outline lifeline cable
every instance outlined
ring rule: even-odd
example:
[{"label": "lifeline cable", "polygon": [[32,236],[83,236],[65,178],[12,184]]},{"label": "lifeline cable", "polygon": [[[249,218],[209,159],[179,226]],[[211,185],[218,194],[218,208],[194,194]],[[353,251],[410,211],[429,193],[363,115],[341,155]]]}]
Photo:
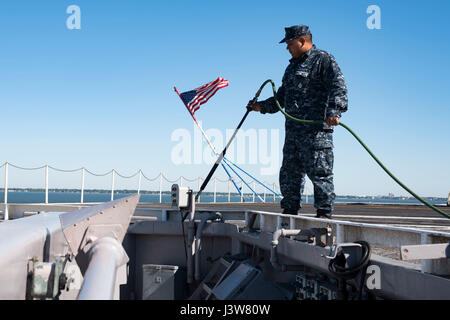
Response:
[{"label": "lifeline cable", "polygon": [[[384,171],[396,182],[404,189],[418,200],[436,212],[449,219],[450,219],[450,215],[439,209],[426,201],[416,194],[406,186],[391,173],[371,151],[355,133],[347,126],[341,122],[338,124],[343,127],[355,137],[355,138],[365,149]],[[283,110],[277,99],[276,94],[276,90],[274,82],[270,78],[263,83],[258,91],[259,94],[262,89],[266,84],[270,82],[272,86],[274,99],[276,104],[279,109],[286,117],[290,119],[301,123],[318,124],[322,124],[326,121],[316,120],[304,120],[296,118],[290,115]]]},{"label": "lifeline cable", "polygon": [[[236,189],[239,193],[240,197],[241,195],[242,197],[241,190],[236,184],[236,183],[233,178],[230,174],[229,172],[223,164],[222,165],[222,166],[227,174],[229,178],[229,180],[231,180],[234,185]],[[230,167],[228,163],[226,163],[229,167]],[[225,160],[225,157],[224,158]]]},{"label": "lifeline cable", "polygon": [[250,174],[232,162],[230,161],[225,157],[223,159],[225,163],[229,162],[230,163],[245,174],[251,178],[265,188],[276,195],[277,196],[281,198],[280,194],[279,194],[273,190],[268,187],[264,184],[255,178]]},{"label": "lifeline cable", "polygon": [[[257,194],[243,178],[230,166],[230,168],[241,180],[253,193],[254,194],[262,201],[260,202],[264,202],[264,201],[259,194]],[[226,162],[226,160],[224,156],[223,160]],[[242,193],[241,195],[243,196]]]}]

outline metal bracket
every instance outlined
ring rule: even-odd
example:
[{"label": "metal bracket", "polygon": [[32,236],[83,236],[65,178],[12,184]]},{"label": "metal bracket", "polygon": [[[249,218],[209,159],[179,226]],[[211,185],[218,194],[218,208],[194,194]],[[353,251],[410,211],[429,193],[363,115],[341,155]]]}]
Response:
[{"label": "metal bracket", "polygon": [[[122,242],[131,219],[137,205],[140,196],[138,195],[128,197],[105,203],[96,206],[84,208],[80,210],[66,213],[60,216],[61,224],[63,231],[65,237],[73,255],[77,257],[79,249],[82,250],[88,239],[86,236],[88,229],[93,226],[103,226],[96,230],[108,225],[113,227],[116,234],[115,238],[120,242]],[[121,225],[121,230],[117,229],[115,225]]]},{"label": "metal bracket", "polygon": [[98,239],[108,236],[118,240],[120,236],[123,232],[123,227],[119,224],[114,225],[90,225],[87,229],[85,235],[82,240],[80,245],[80,249],[86,254],[92,246],[93,243]]},{"label": "metal bracket", "polygon": [[450,258],[450,243],[442,243],[440,244],[435,244],[413,245],[401,246],[401,259],[404,260],[432,259]]},{"label": "metal bracket", "polygon": [[329,235],[331,234],[330,230],[327,228],[312,228],[308,229],[302,229],[300,233],[293,238],[298,241],[306,241],[311,242],[315,245],[323,247],[330,244],[331,242],[330,238],[331,239]]},{"label": "metal bracket", "polygon": [[30,261],[31,265],[31,290],[30,294],[32,298],[39,298],[43,299],[48,298],[55,298],[60,291],[60,282],[62,273],[66,258],[64,257],[57,257],[55,262],[39,262],[35,257]]},{"label": "metal bracket", "polygon": [[330,254],[327,256],[321,255],[329,259],[335,259],[337,255],[340,251],[343,251],[344,255],[347,258],[350,254],[349,250],[350,251],[352,251],[356,249],[362,249],[362,245],[355,243],[343,243],[339,244],[333,244],[330,248]]}]

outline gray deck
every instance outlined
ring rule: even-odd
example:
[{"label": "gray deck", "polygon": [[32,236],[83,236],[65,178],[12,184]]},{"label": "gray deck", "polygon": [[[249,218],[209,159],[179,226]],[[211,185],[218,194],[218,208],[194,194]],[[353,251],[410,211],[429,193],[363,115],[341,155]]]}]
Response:
[{"label": "gray deck", "polygon": [[[385,204],[372,204],[336,203],[332,219],[339,220],[367,223],[382,224],[401,226],[417,227],[439,231],[450,231],[450,220],[423,205]],[[195,206],[199,209],[224,210],[251,210],[272,212],[279,213],[283,212],[278,203],[200,203]],[[312,204],[304,204],[302,208],[299,212],[299,215],[314,217],[315,215],[315,210]],[[140,207],[149,206],[153,207],[170,208],[170,204],[150,203],[142,203],[137,206]],[[450,207],[441,206],[438,208],[450,215]]]}]

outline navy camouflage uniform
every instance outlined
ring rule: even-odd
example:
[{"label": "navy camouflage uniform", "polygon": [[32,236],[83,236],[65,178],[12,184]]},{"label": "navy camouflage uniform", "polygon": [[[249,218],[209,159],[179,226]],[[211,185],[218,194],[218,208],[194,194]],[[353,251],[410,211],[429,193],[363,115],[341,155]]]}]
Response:
[{"label": "navy camouflage uniform", "polygon": [[[314,206],[320,212],[332,212],[335,197],[333,181],[333,129],[326,124],[303,124],[286,118],[285,127],[285,141],[283,149],[283,160],[279,175],[280,187],[283,198],[280,205],[285,211],[296,213],[301,207],[301,196],[304,186],[306,173],[314,186]],[[347,111],[347,91],[344,78],[333,56],[325,51],[317,49],[314,44],[313,47],[299,58],[292,58],[286,70],[282,80],[282,85],[278,90],[276,96],[278,101],[288,114],[300,119],[311,120],[324,120],[328,117],[340,117],[342,112]],[[279,111],[273,97],[264,101],[260,101],[261,113],[275,113]]]}]

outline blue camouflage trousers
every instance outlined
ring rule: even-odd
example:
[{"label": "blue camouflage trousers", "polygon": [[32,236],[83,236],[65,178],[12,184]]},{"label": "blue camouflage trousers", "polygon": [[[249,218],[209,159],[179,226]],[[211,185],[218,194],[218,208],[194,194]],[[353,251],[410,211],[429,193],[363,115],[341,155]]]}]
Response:
[{"label": "blue camouflage trousers", "polygon": [[333,181],[333,164],[334,160],[332,136],[332,132],[316,131],[303,133],[286,131],[286,135],[283,150],[283,160],[279,177],[280,187],[283,198],[280,204],[282,208],[291,211],[298,211],[301,207],[301,194],[303,194],[306,174],[314,185],[314,208],[333,211],[333,206],[335,197]]}]

